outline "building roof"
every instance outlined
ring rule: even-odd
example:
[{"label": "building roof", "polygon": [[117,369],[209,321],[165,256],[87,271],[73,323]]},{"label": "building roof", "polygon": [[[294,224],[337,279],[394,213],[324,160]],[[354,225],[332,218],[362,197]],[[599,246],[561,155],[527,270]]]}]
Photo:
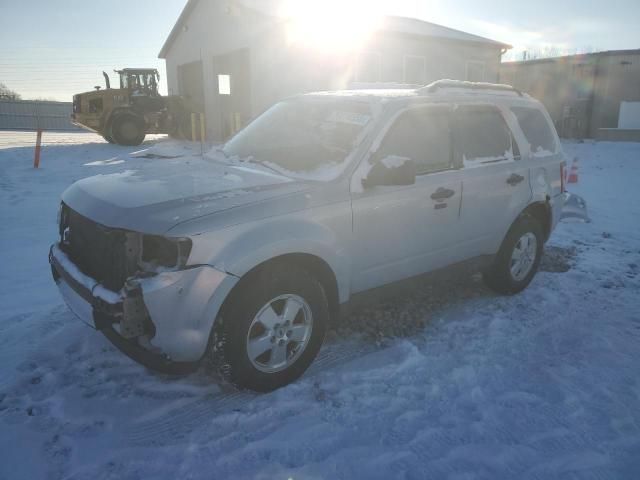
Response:
[{"label": "building roof", "polygon": [[[408,35],[438,38],[456,41],[486,44],[503,49],[511,49],[511,45],[479,36],[418,19],[394,16],[385,16],[379,29],[383,31]],[[199,0],[189,0],[184,8],[161,49],[158,58],[165,58],[171,46],[186,22]],[[280,17],[278,6],[281,0],[235,0],[235,3],[245,8],[256,11],[264,15],[276,18]]]},{"label": "building roof", "polygon": [[505,48],[509,49],[513,47],[508,44],[483,37],[422,20],[413,18],[393,16],[386,16],[380,29],[387,31],[404,34],[439,38],[467,42],[480,43],[492,45],[498,48]]},{"label": "building roof", "polygon": [[166,58],[167,53],[184,24],[197,3],[197,0],[188,0],[181,13],[169,34],[162,47],[158,55],[158,58]]},{"label": "building roof", "polygon": [[565,62],[572,60],[583,60],[603,56],[613,56],[618,55],[622,56],[627,55],[640,55],[640,49],[630,49],[626,50],[612,50],[563,56],[515,61],[503,62],[501,66],[514,66],[531,65],[543,63]]}]

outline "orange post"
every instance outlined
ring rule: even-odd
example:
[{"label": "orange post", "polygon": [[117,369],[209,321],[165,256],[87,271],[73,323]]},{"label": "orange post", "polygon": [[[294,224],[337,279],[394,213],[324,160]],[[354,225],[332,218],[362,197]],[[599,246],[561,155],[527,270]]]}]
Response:
[{"label": "orange post", "polygon": [[34,164],[34,168],[39,168],[40,160],[41,147],[42,133],[43,133],[41,129],[38,129],[37,132],[36,145],[35,149]]}]

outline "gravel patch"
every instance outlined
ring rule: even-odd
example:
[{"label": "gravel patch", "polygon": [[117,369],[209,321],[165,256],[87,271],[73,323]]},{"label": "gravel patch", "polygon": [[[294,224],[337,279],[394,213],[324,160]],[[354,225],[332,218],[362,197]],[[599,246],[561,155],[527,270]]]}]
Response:
[{"label": "gravel patch", "polygon": [[[498,296],[485,286],[477,265],[457,265],[388,286],[382,287],[358,296],[354,300],[349,313],[340,320],[331,333],[341,337],[352,336],[360,336],[367,340],[383,346],[390,339],[411,337],[421,332],[430,321],[438,312],[474,298]],[[544,255],[541,260],[540,271],[546,272],[563,273],[571,269],[575,264],[577,249],[573,247],[566,248],[546,245]]]},{"label": "gravel patch", "polygon": [[382,345],[389,339],[411,337],[422,331],[436,313],[446,308],[477,297],[496,295],[484,285],[481,275],[475,267],[455,266],[447,269],[427,274],[419,277],[376,289],[354,298],[350,313],[339,321],[335,333],[342,337],[358,335],[369,341]]},{"label": "gravel patch", "polygon": [[576,247],[570,247],[566,248],[553,246],[546,246],[544,254],[541,260],[539,269],[544,272],[563,273],[569,271],[575,264],[575,260],[578,252]]}]

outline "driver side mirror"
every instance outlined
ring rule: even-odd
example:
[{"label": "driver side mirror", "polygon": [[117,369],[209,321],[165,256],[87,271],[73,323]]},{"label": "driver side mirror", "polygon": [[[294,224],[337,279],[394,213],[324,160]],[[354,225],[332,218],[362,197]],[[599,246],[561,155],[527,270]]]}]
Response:
[{"label": "driver side mirror", "polygon": [[375,160],[366,178],[362,179],[362,187],[369,188],[376,186],[390,186],[413,185],[416,181],[417,170],[416,163],[410,158],[392,155],[379,159]]}]

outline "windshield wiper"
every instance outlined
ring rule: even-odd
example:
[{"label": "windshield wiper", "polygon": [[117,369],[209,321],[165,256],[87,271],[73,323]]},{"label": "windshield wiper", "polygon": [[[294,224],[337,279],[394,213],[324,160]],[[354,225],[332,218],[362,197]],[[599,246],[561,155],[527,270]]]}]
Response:
[{"label": "windshield wiper", "polygon": [[266,168],[279,175],[283,175],[283,173],[272,166],[263,161],[261,161],[253,159],[247,159],[246,162],[260,165]]},{"label": "windshield wiper", "polygon": [[205,156],[205,158],[224,165],[232,165],[230,158],[224,150],[220,148],[214,148],[213,151],[209,151]]}]

